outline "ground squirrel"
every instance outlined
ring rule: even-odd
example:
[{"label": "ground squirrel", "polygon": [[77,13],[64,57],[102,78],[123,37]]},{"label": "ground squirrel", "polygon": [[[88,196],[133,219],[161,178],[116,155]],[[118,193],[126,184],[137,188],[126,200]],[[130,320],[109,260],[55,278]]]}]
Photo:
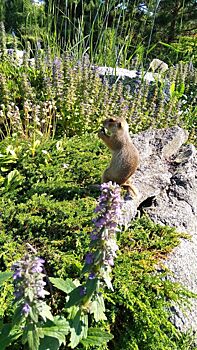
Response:
[{"label": "ground squirrel", "polygon": [[111,151],[112,155],[110,166],[104,171],[102,178],[102,182],[113,181],[127,189],[127,190],[132,197],[137,197],[137,191],[133,184],[132,185],[131,177],[136,170],[139,164],[139,153],[133,143],[129,133],[129,127],[125,119],[121,118],[108,118],[103,122],[103,126],[97,135],[101,138]]}]

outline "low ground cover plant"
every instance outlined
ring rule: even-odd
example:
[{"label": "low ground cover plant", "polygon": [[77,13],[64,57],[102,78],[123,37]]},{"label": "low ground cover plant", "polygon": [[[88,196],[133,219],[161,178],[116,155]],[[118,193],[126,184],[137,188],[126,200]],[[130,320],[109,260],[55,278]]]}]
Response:
[{"label": "low ground cover plant", "polygon": [[[84,261],[90,261],[90,238],[94,225],[92,220],[95,216],[94,211],[100,191],[96,186],[100,180],[100,174],[108,161],[108,153],[96,136],[85,135],[82,137],[65,138],[40,142],[32,154],[32,143],[28,140],[22,140],[14,137],[3,140],[0,145],[1,161],[1,216],[0,220],[1,230],[1,271],[9,271],[14,262],[21,261],[26,253],[26,243],[31,244],[37,251],[37,256],[45,260],[45,288],[50,294],[45,297],[54,317],[53,321],[40,321],[43,327],[56,327],[61,334],[60,342],[53,339],[53,347],[58,349],[66,335],[67,345],[61,348],[70,348],[68,326],[68,311],[66,306],[67,300],[61,284],[68,279],[80,280]],[[145,216],[132,223],[131,227],[126,232],[117,232],[117,243],[119,247],[112,271],[112,280],[113,292],[109,288],[101,289],[105,302],[105,312],[106,318],[97,322],[89,319],[90,331],[87,339],[80,339],[80,345],[73,341],[72,346],[81,349],[151,349],[191,349],[191,338],[181,335],[169,321],[169,307],[172,301],[186,302],[190,294],[179,286],[165,279],[166,271],[157,272],[155,267],[158,262],[158,257],[163,258],[179,241],[179,236],[174,229],[162,227],[154,224]],[[4,323],[11,324],[15,312],[12,277],[1,286],[1,317]],[[20,338],[13,333],[13,345],[7,345],[7,349],[23,349]],[[41,339],[39,349],[44,349],[48,344],[49,339],[44,338],[46,343]],[[9,339],[2,327],[1,339]],[[31,340],[23,335],[23,341],[28,341],[31,345]],[[36,349],[35,338],[32,342],[32,349]],[[51,337],[57,337],[57,333],[52,334],[48,331]],[[49,313],[43,317],[50,319]],[[99,342],[101,338],[106,342]],[[48,332],[45,328],[45,337]],[[99,327],[100,331],[94,332]],[[59,319],[59,314],[63,319]]]}]

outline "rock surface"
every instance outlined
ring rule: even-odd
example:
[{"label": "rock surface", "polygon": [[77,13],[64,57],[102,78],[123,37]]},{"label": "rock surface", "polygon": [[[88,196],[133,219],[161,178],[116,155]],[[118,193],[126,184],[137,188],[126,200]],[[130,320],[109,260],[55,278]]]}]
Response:
[{"label": "rock surface", "polygon": [[[184,144],[188,138],[187,132],[178,127],[173,127],[168,129],[152,130],[147,131],[135,136],[133,140],[140,153],[141,164],[133,179],[135,185],[139,191],[139,196],[137,200],[133,200],[129,199],[125,201],[125,224],[128,224],[136,216],[137,210],[146,212],[154,222],[175,227],[182,232],[186,232],[191,235],[191,239],[182,239],[180,245],[170,254],[165,262],[166,266],[173,272],[173,279],[182,284],[192,292],[197,293],[197,153],[195,147],[189,144]],[[197,334],[197,299],[193,299],[190,308],[181,311],[178,306],[174,305],[172,316],[172,321],[179,330],[184,331],[191,329]]]},{"label": "rock surface", "polygon": [[130,70],[122,68],[117,68],[119,67],[114,68],[110,67],[104,67],[92,66],[93,69],[102,77],[106,76],[107,78],[111,77],[111,78],[110,82],[113,83],[120,81],[127,81],[129,84],[129,80],[131,81],[137,77],[141,79],[143,75],[144,80],[148,82],[154,82],[156,77],[157,80],[159,76],[159,74],[158,73],[146,72],[144,75],[143,73],[136,70]]}]

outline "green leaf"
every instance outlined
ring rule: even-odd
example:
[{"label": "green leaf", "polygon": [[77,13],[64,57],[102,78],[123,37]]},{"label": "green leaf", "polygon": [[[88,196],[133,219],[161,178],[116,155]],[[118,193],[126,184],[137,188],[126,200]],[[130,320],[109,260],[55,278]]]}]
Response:
[{"label": "green leaf", "polygon": [[97,289],[98,283],[98,278],[94,278],[92,279],[88,279],[86,283],[86,295],[89,299]]},{"label": "green leaf", "polygon": [[17,327],[16,327],[11,324],[4,324],[0,331],[0,349],[3,350],[14,341],[19,338],[22,334],[22,330]]},{"label": "green leaf", "polygon": [[68,294],[74,289],[76,288],[76,286],[72,280],[68,278],[65,280],[64,280],[60,278],[51,278],[53,277],[49,278],[51,282],[55,287],[64,292]]},{"label": "green leaf", "polygon": [[10,186],[11,184],[11,183],[19,181],[18,180],[18,178],[20,175],[19,171],[16,169],[15,169],[10,172],[9,173],[7,176],[7,186]]},{"label": "green leaf", "polygon": [[65,306],[67,308],[69,308],[75,305],[79,305],[82,300],[83,300],[84,296],[85,295],[81,295],[81,290],[82,286],[79,286],[73,290],[69,293],[69,299]]},{"label": "green leaf", "polygon": [[91,271],[92,267],[92,265],[90,264],[85,264],[82,269],[81,274],[82,275],[86,274],[86,273]]},{"label": "green leaf", "polygon": [[184,93],[185,89],[185,85],[184,82],[181,82],[178,87],[179,94],[179,98],[181,98]]},{"label": "green leaf", "polygon": [[107,319],[104,312],[105,312],[105,309],[104,300],[102,296],[103,295],[97,295],[95,300],[90,304],[90,313],[92,313],[94,314],[94,318],[97,323],[100,320],[105,320]]},{"label": "green leaf", "polygon": [[36,306],[34,304],[32,307],[31,305],[29,316],[30,314],[30,317],[33,321],[35,323],[39,322],[38,321],[39,312]]},{"label": "green leaf", "polygon": [[29,348],[29,350],[39,350],[40,340],[39,334],[38,334],[37,330],[29,330],[27,333],[27,340]]},{"label": "green leaf", "polygon": [[39,339],[44,337],[44,334],[42,328],[39,328],[37,327],[33,324],[28,323],[27,325],[27,329],[26,330],[23,334],[22,342],[24,345],[27,341],[28,343],[29,350],[39,350],[40,341],[41,340]]},{"label": "green leaf", "polygon": [[39,350],[58,350],[61,344],[59,343],[58,339],[47,336],[44,337],[44,338],[40,340],[40,343]]},{"label": "green leaf", "polygon": [[1,285],[13,275],[13,273],[11,272],[0,272],[0,285]]},{"label": "green leaf", "polygon": [[52,321],[53,321],[53,316],[51,312],[51,307],[45,303],[42,303],[42,308],[40,312],[39,310],[39,314],[43,319],[45,321],[48,319]]},{"label": "green leaf", "polygon": [[106,343],[112,339],[113,339],[113,335],[111,335],[111,334],[101,330],[98,328],[89,328],[88,333],[88,335],[86,339],[81,340],[81,342],[85,347],[92,346],[102,346],[106,344]]},{"label": "green leaf", "polygon": [[80,311],[79,309],[74,318],[71,322],[71,327],[70,325],[71,333],[70,344],[69,344],[72,349],[73,349],[78,345],[81,340],[82,339],[87,337],[88,327],[88,315],[83,314],[81,310]]},{"label": "green leaf", "polygon": [[15,325],[19,324],[21,321],[21,320],[25,318],[21,311],[21,303],[17,303],[18,305],[16,309],[15,310],[14,315],[12,320],[12,324]]},{"label": "green leaf", "polygon": [[94,294],[97,291],[98,287],[98,279],[96,278],[91,280],[89,279],[88,279],[85,286],[86,292],[83,298],[83,306],[86,306],[87,303],[89,308],[89,305]]},{"label": "green leaf", "polygon": [[54,317],[54,322],[48,321],[41,327],[44,335],[48,337],[50,337],[58,339],[59,344],[61,345],[62,343],[65,344],[65,335],[67,335],[68,334],[70,329],[69,322],[64,318],[62,318],[58,316]]}]

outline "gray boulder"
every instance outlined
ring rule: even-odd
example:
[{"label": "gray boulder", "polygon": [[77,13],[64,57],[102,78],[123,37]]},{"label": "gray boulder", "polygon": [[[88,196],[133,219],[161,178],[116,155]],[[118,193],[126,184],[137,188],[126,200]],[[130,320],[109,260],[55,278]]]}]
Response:
[{"label": "gray boulder", "polygon": [[[164,263],[173,272],[173,280],[179,282],[192,292],[197,293],[197,153],[195,147],[190,144],[185,144],[188,138],[188,133],[179,127],[173,127],[168,129],[152,130],[147,131],[133,137],[133,141],[138,149],[140,153],[141,164],[133,179],[135,185],[138,189],[139,195],[136,200],[126,199],[124,206],[124,215],[125,225],[129,225],[130,221],[134,218],[137,212],[145,211],[154,222],[164,225],[175,227],[178,231],[185,232],[191,235],[191,239],[182,239],[180,244],[168,257]],[[171,319],[175,326],[182,331],[192,330],[197,334],[197,299],[193,299],[190,306],[180,309],[178,305],[174,305]]]},{"label": "gray boulder", "polygon": [[119,81],[125,81],[128,83],[134,79],[137,78],[143,79],[149,83],[155,81],[155,79],[158,80],[159,75],[158,73],[146,72],[143,73],[136,70],[131,70],[115,67],[117,68],[107,67],[103,66],[103,67],[96,66],[92,66],[92,70],[93,69],[97,72],[99,76],[104,77],[110,78],[111,76],[110,82],[113,83]]}]

